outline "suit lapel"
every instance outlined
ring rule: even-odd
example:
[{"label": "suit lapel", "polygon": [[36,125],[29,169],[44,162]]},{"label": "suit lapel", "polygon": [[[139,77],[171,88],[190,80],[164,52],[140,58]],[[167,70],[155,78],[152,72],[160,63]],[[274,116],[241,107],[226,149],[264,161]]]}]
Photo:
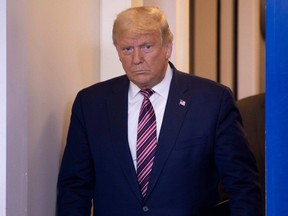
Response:
[{"label": "suit lapel", "polygon": [[185,79],[179,79],[179,73],[175,71],[175,67],[170,87],[169,94],[164,115],[157,147],[156,154],[147,193],[147,199],[155,186],[159,178],[171,151],[175,143],[183,122],[191,101],[191,96],[188,94],[189,92],[188,86],[186,84]]}]

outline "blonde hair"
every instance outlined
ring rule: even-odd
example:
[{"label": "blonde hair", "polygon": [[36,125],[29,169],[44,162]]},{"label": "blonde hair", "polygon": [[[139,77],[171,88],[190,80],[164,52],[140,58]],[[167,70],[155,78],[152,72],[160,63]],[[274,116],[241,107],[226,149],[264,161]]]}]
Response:
[{"label": "blonde hair", "polygon": [[165,16],[159,8],[150,6],[145,6],[141,7],[133,7],[126,10],[118,14],[114,22],[112,33],[113,44],[116,46],[117,45],[117,41],[123,34],[134,37],[140,35],[158,33],[162,36],[162,43],[165,44],[173,41],[173,35],[170,30],[169,25]]}]

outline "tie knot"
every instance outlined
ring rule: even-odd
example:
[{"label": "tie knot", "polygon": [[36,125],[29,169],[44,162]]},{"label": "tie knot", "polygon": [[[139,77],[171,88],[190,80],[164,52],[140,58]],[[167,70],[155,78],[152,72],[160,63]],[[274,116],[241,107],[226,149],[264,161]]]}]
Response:
[{"label": "tie knot", "polygon": [[146,98],[150,98],[150,96],[154,93],[156,92],[152,89],[143,89],[139,91],[141,92],[140,93]]}]

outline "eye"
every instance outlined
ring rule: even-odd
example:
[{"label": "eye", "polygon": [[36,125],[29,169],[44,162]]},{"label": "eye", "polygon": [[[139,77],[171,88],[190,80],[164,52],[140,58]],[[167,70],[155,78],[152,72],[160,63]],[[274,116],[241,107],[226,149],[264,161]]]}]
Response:
[{"label": "eye", "polygon": [[124,47],[122,50],[124,54],[128,54],[127,55],[132,53],[133,52],[133,48],[131,47]]},{"label": "eye", "polygon": [[144,52],[150,52],[152,48],[152,45],[148,44],[145,44],[142,48]]}]

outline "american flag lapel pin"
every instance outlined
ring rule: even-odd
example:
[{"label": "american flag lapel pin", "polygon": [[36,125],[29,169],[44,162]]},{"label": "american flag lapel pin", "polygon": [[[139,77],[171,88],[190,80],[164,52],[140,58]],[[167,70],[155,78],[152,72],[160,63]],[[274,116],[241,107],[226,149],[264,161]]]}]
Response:
[{"label": "american flag lapel pin", "polygon": [[186,101],[185,101],[181,99],[180,98],[179,105],[184,106],[186,105]]}]

